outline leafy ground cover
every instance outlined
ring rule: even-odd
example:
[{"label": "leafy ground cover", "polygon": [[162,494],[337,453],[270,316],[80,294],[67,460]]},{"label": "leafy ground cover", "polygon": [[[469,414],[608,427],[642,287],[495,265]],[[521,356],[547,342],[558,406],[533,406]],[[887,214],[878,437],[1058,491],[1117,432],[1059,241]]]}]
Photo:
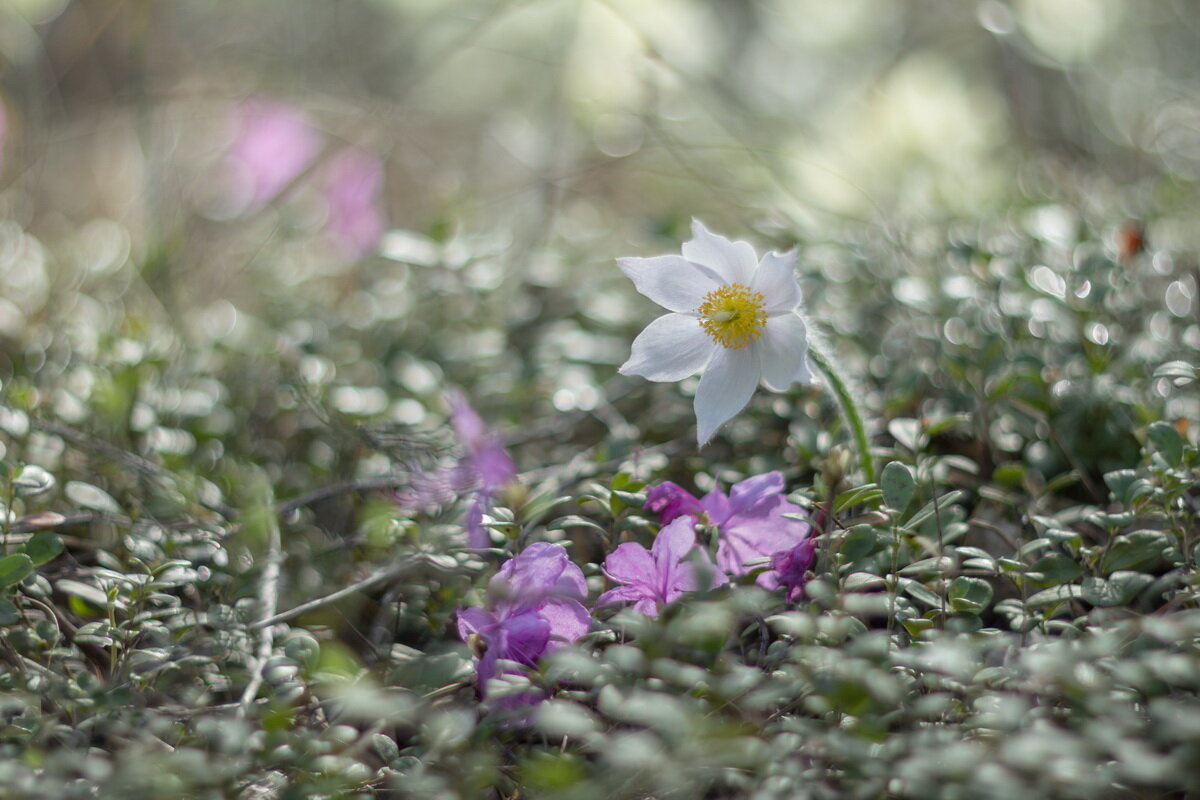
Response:
[{"label": "leafy ground cover", "polygon": [[[774,189],[720,186],[714,202],[676,161],[704,150],[672,140],[669,113],[646,115],[663,148],[642,156],[606,189],[580,164],[569,192],[547,179],[532,203],[486,213],[473,203],[505,205],[491,188],[398,224],[380,209],[386,148],[352,138],[346,111],[260,96],[222,108],[235,123],[219,147],[183,123],[205,101],[168,99],[132,111],[171,118],[144,142],[146,163],[195,191],[162,191],[143,217],[71,212],[48,175],[16,170],[0,201],[0,797],[1003,798],[1183,797],[1200,791],[1200,293],[1187,169],[1176,159],[1138,190],[1144,223],[1129,223],[1125,188],[1031,154],[1001,210],[889,216],[888,223],[790,213]],[[636,336],[662,311],[637,294],[616,259],[679,252],[693,214],[761,253],[793,249],[807,333],[840,381],[813,363],[814,380],[758,393],[701,448],[697,446],[696,377],[656,384],[619,371]],[[176,23],[221,28],[198,5],[184,4]],[[378,11],[340,21],[364,42]],[[422,160],[394,154],[388,183]],[[645,59],[672,66],[671,54],[646,47]],[[1003,28],[1000,3],[980,18]],[[408,77],[437,79],[429,60]]]}]

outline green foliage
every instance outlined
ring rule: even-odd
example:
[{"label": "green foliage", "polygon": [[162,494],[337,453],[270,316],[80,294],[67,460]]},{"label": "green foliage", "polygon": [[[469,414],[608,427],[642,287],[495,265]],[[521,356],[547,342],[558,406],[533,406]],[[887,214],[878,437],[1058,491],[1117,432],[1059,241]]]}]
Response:
[{"label": "green foliage", "polygon": [[[622,3],[304,3],[150,4],[21,3],[0,9],[0,131],[0,798],[668,798],[1094,798],[1200,796],[1200,386],[1194,141],[1169,127],[1194,116],[1194,25],[1171,25],[1175,11],[1116,16],[1109,73],[1090,72],[1079,46],[1106,58],[1103,37],[1047,36],[1030,4],[944,4],[934,17],[860,4],[814,15],[815,4],[673,3],[660,32]],[[656,620],[617,606],[598,610],[588,635],[550,654],[505,688],[547,695],[533,708],[481,702],[473,647],[457,634],[457,610],[481,603],[500,564],[532,542],[561,542],[584,571],[592,599],[611,585],[600,565],[621,542],[651,542],[662,524],[646,493],[668,479],[701,493],[780,469],[818,544],[804,596],[792,602],[746,578],[672,603]],[[692,214],[759,245],[797,250],[807,316],[843,382],[760,394],[701,452],[694,447],[693,384],[661,385],[615,374],[646,317],[612,258],[675,250]],[[376,253],[353,261],[321,240],[323,161],[257,209],[233,209],[221,194],[226,92],[242,97],[265,87],[298,97],[333,147],[349,144],[387,154],[391,230]],[[458,385],[509,444],[522,478],[489,498],[490,548],[463,547],[470,490],[441,496],[424,481],[459,455],[442,396]],[[865,206],[807,190],[856,180],[808,162],[823,149],[881,160]],[[918,102],[938,69],[971,113],[945,120]],[[938,170],[959,158],[958,127],[1001,140],[952,180]],[[874,139],[844,135],[861,84],[888,101],[862,115]],[[1008,131],[987,108],[1007,96],[1033,130]],[[1152,234],[1134,249],[1112,234],[1134,212]],[[1156,72],[1132,67],[1126,44],[1152,41]],[[980,77],[979,48],[1001,48],[1004,75]],[[821,105],[837,112],[828,141],[809,142]],[[791,75],[839,88],[819,105]],[[994,171],[1013,175],[998,194],[971,191]],[[1170,95],[1140,106],[1143,73]],[[1067,130],[1066,117],[1100,114],[1095,130]],[[207,74],[184,71],[207,51],[222,54]],[[821,57],[820,22],[844,29]],[[862,426],[843,421],[845,400],[863,408]],[[620,49],[587,38],[610,24]],[[919,151],[903,173],[894,152]],[[1138,174],[1120,188],[1100,176]]]}]

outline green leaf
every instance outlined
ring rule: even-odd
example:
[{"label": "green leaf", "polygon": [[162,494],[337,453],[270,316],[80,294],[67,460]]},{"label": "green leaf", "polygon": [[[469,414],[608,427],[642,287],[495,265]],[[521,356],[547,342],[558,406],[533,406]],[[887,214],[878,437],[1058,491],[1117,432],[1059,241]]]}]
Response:
[{"label": "green leaf", "polygon": [[1026,475],[1026,469],[1024,465],[1018,462],[1009,462],[998,465],[993,472],[993,478],[996,483],[1000,484],[1009,489],[1018,489],[1023,485]]},{"label": "green leaf", "polygon": [[27,554],[17,553],[0,558],[0,588],[8,588],[21,582],[34,571],[34,563]]},{"label": "green leaf", "polygon": [[113,515],[121,515],[123,511],[120,505],[105,491],[91,484],[80,481],[70,481],[66,485],[64,490],[67,498],[77,506],[102,513]]},{"label": "green leaf", "polygon": [[23,546],[22,550],[31,560],[36,567],[53,560],[63,551],[64,547],[61,537],[52,532],[43,531],[37,533]]},{"label": "green leaf", "polygon": [[907,582],[902,583],[904,592],[925,605],[935,608],[939,607],[942,602],[939,596],[915,580],[907,579]]},{"label": "green leaf", "polygon": [[20,613],[16,606],[8,599],[0,599],[0,625],[10,625],[14,624],[20,620]]},{"label": "green leaf", "polygon": [[1102,570],[1106,573],[1149,566],[1161,559],[1165,550],[1173,543],[1164,532],[1151,530],[1139,530],[1117,536],[1109,548],[1102,565]]},{"label": "green leaf", "polygon": [[858,505],[872,505],[883,496],[874,483],[869,483],[844,492],[834,502],[834,513],[840,513],[848,508]]},{"label": "green leaf", "polygon": [[25,465],[13,480],[12,485],[18,495],[22,497],[33,497],[44,493],[52,489],[56,483],[55,477],[42,467],[35,465]]},{"label": "green leaf", "polygon": [[1083,567],[1073,559],[1060,553],[1050,553],[1040,559],[1030,568],[1030,572],[1041,574],[1040,578],[1033,575],[1029,575],[1037,584],[1043,587],[1049,587],[1071,582],[1083,574]]},{"label": "green leaf", "polygon": [[906,526],[913,530],[934,516],[936,507],[939,514],[962,497],[964,493],[960,490],[953,490],[926,504],[907,521]]},{"label": "green leaf", "polygon": [[842,588],[846,591],[860,591],[879,588],[884,588],[886,583],[884,578],[870,573],[862,572],[854,572],[847,576],[843,583]]},{"label": "green leaf", "polygon": [[1112,574],[1108,580],[1097,577],[1087,577],[1082,583],[1082,599],[1094,606],[1101,607],[1115,607],[1128,604],[1155,579],[1151,576],[1143,573],[1123,571]]},{"label": "green leaf", "polygon": [[1173,425],[1163,421],[1159,421],[1150,425],[1148,431],[1148,438],[1155,448],[1171,466],[1179,466],[1183,463],[1184,441]]},{"label": "green leaf", "polygon": [[1067,584],[1050,588],[1036,593],[1026,599],[1025,606],[1029,609],[1039,609],[1054,606],[1072,599],[1078,599],[1082,597],[1082,588],[1075,584]]},{"label": "green leaf", "polygon": [[959,427],[968,427],[974,418],[970,414],[957,414],[929,423],[925,431],[926,435],[931,438],[935,437],[941,434]]},{"label": "green leaf", "polygon": [[914,452],[919,452],[928,441],[928,437],[923,434],[920,423],[917,419],[909,418],[894,418],[887,423],[887,430],[899,444]]},{"label": "green leaf", "polygon": [[893,461],[887,464],[881,473],[880,484],[884,499],[888,506],[902,513],[910,503],[915,491],[915,479],[911,468],[902,463]]},{"label": "green leaf", "polygon": [[912,617],[902,620],[902,624],[911,637],[915,639],[919,637],[921,633],[934,627],[934,620],[921,617]]},{"label": "green leaf", "polygon": [[603,535],[608,535],[608,530],[603,526],[590,519],[581,516],[573,515],[569,515],[558,519],[553,524],[553,529],[558,530],[566,530],[574,528],[584,528],[595,531]]},{"label": "green leaf", "polygon": [[614,489],[613,496],[621,499],[626,505],[639,508],[644,505],[646,498],[646,492],[638,492],[618,490]]},{"label": "green leaf", "polygon": [[1168,378],[1177,386],[1182,386],[1200,380],[1200,369],[1186,361],[1172,361],[1163,364],[1155,370],[1154,377],[1159,378]]},{"label": "green leaf", "polygon": [[1151,492],[1153,488],[1146,480],[1139,478],[1134,470],[1128,469],[1121,469],[1104,474],[1104,480],[1115,498],[1128,508],[1138,497]]},{"label": "green leaf", "polygon": [[389,764],[397,759],[400,754],[398,746],[392,738],[380,733],[375,733],[371,739],[371,746],[374,752],[385,764]]},{"label": "green leaf", "polygon": [[865,524],[852,526],[846,533],[842,541],[840,552],[847,562],[853,562],[877,552],[885,543],[873,526]]},{"label": "green leaf", "polygon": [[950,606],[955,612],[974,614],[979,614],[986,610],[991,603],[994,595],[994,591],[990,583],[980,578],[961,576],[951,581],[947,595]]},{"label": "green leaf", "polygon": [[1133,602],[1140,593],[1154,582],[1155,578],[1151,575],[1145,573],[1132,571],[1120,571],[1109,576],[1109,584],[1116,587],[1121,596],[1123,605]]}]

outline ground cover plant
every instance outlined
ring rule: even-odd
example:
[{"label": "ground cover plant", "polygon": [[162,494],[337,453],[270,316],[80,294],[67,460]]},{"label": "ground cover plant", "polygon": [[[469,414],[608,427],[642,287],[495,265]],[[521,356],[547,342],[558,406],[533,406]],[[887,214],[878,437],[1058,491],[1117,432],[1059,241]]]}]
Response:
[{"label": "ground cover plant", "polygon": [[112,4],[44,1],[0,8],[0,798],[1009,798],[1186,797],[1200,789],[1200,272],[1197,267],[1194,30],[1187,10],[1112,0],[962,4],[781,3],[461,2]]}]

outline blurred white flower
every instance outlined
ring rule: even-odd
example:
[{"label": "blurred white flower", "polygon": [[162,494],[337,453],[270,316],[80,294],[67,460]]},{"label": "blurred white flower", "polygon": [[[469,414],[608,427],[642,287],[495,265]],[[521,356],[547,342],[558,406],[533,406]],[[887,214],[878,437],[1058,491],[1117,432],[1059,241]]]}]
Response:
[{"label": "blurred white flower", "polygon": [[760,381],[773,391],[783,391],[796,381],[809,382],[806,326],[798,311],[802,295],[794,271],[795,252],[765,254],[760,261],[749,243],[732,241],[710,232],[698,221],[693,221],[693,238],[682,245],[682,256],[618,259],[619,266],[634,283],[638,291],[671,312],[653,321],[634,341],[630,357],[619,372],[638,375],[653,381],[677,381],[703,370],[695,398],[698,443],[703,447],[720,426],[744,408]]}]

